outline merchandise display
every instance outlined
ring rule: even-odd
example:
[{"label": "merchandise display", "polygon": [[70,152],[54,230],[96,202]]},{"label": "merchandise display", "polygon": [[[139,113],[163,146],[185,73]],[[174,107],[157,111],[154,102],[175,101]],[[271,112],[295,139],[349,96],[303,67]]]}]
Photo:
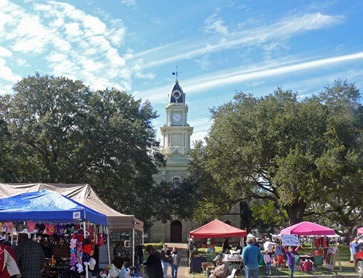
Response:
[{"label": "merchandise display", "polygon": [[11,243],[14,248],[17,244],[17,235],[21,233],[26,233],[30,239],[40,244],[43,249],[45,257],[44,267],[42,271],[42,277],[61,277],[63,274],[75,272],[85,274],[86,270],[92,273],[99,272],[98,264],[94,257],[99,257],[95,252],[96,247],[107,247],[108,235],[104,233],[101,225],[97,225],[90,223],[85,223],[86,231],[83,230],[83,225],[71,223],[72,224],[59,224],[45,223],[33,221],[7,221],[5,222],[0,222],[0,229],[2,232],[2,239]]}]

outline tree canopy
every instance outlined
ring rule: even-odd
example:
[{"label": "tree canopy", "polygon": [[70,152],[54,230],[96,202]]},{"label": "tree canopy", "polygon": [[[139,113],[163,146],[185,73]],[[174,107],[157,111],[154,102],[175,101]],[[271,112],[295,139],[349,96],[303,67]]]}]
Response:
[{"label": "tree canopy", "polygon": [[19,81],[14,87],[14,93],[0,98],[0,114],[1,144],[0,155],[1,159],[0,178],[3,182],[88,183],[92,185],[103,199],[113,207],[125,213],[135,214],[147,220],[152,212],[151,205],[148,201],[148,190],[152,188],[153,176],[164,163],[163,155],[159,151],[159,147],[151,121],[158,116],[149,103],[134,98],[126,93],[115,89],[92,91],[80,81],[75,81],[64,77],[42,76],[35,74]]},{"label": "tree canopy", "polygon": [[204,142],[199,142],[191,153],[190,176],[198,184],[197,190],[201,196],[194,217],[215,216],[240,201],[251,203],[252,200],[260,200],[265,202],[265,206],[275,206],[275,210],[291,224],[296,223],[307,217],[320,217],[323,211],[329,211],[336,216],[339,211],[361,208],[361,205],[349,198],[353,190],[359,195],[363,190],[362,168],[363,158],[362,138],[363,124],[359,90],[355,86],[344,81],[336,81],[332,86],[327,88],[317,95],[302,98],[296,93],[279,89],[272,94],[259,98],[243,93],[237,93],[232,101],[211,110],[213,124]]}]

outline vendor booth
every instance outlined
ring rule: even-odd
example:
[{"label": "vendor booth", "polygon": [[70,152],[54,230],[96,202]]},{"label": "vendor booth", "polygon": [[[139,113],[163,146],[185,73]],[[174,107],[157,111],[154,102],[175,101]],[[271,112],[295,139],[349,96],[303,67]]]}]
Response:
[{"label": "vendor booth", "polygon": [[42,190],[47,190],[56,192],[75,201],[80,204],[100,213],[106,216],[107,220],[107,224],[106,231],[109,235],[109,241],[110,247],[103,258],[100,258],[100,262],[104,265],[107,265],[110,260],[120,255],[117,259],[121,263],[127,260],[131,261],[131,265],[135,265],[136,261],[134,258],[139,259],[134,249],[138,249],[143,243],[143,222],[132,215],[123,214],[113,209],[100,199],[92,187],[88,184],[49,184],[41,183],[19,184],[8,184],[0,183],[0,198],[12,196],[27,192],[34,192]]},{"label": "vendor booth", "polygon": [[[325,267],[330,270],[334,271],[336,262],[338,262],[340,272],[342,269],[340,259],[338,246],[329,247],[328,242],[328,236],[335,236],[335,230],[318,224],[306,221],[304,221],[283,229],[280,233],[284,244],[284,235],[309,236],[314,237],[314,247],[311,255],[309,256],[314,266],[318,268],[325,262]],[[305,259],[303,263],[309,260]]]},{"label": "vendor booth", "polygon": [[[247,236],[247,231],[239,229],[223,222],[217,219],[216,219],[194,230],[189,232],[189,237],[196,239],[199,238],[206,238],[210,239],[219,238],[224,238],[237,237],[241,238]],[[242,264],[242,258],[240,254],[225,254],[223,257],[223,262],[227,264],[234,264],[236,268],[241,268]],[[202,261],[207,262],[202,257],[196,258],[191,258],[191,262],[190,264],[191,268],[191,272],[201,272],[199,271],[194,271],[195,269],[199,270]],[[239,245],[243,245],[242,243]],[[193,262],[196,261],[196,263]]]},{"label": "vendor booth", "polygon": [[[107,217],[104,215],[82,205],[56,192],[44,190],[31,192],[0,199],[0,220],[2,225],[3,233],[6,237],[10,237],[10,241],[14,243],[14,235],[21,233],[27,233],[29,238],[39,242],[42,246],[47,259],[43,275],[46,277],[56,277],[67,271],[72,271],[80,273],[85,271],[87,275],[89,270],[88,266],[94,253],[95,245],[100,243],[100,239],[95,232],[98,227],[102,226],[107,227]],[[72,247],[75,251],[72,255]]]}]

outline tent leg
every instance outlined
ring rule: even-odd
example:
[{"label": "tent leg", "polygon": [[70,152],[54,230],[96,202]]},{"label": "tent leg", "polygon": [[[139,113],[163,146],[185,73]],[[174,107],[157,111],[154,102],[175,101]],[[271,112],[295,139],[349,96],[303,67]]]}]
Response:
[{"label": "tent leg", "polygon": [[135,230],[133,227],[132,234],[133,241],[132,245],[133,243],[132,250],[132,265],[134,268],[135,264]]},{"label": "tent leg", "polygon": [[111,264],[111,260],[110,245],[110,236],[108,227],[106,226],[107,235],[107,239],[108,253],[108,262],[110,266]]},{"label": "tent leg", "polygon": [[[83,225],[84,239],[86,239],[86,221],[83,221]],[[88,268],[88,264],[84,264],[86,274],[86,278],[90,277],[88,275],[89,270]]]}]

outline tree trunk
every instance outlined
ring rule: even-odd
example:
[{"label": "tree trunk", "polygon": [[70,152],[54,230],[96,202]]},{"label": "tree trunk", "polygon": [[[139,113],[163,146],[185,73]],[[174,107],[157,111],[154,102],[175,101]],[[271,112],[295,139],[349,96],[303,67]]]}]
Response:
[{"label": "tree trunk", "polygon": [[289,220],[289,224],[292,225],[300,222],[303,221],[303,216],[306,208],[306,204],[305,202],[300,200],[294,204],[286,206],[284,206],[284,208],[286,211],[288,215]]}]

